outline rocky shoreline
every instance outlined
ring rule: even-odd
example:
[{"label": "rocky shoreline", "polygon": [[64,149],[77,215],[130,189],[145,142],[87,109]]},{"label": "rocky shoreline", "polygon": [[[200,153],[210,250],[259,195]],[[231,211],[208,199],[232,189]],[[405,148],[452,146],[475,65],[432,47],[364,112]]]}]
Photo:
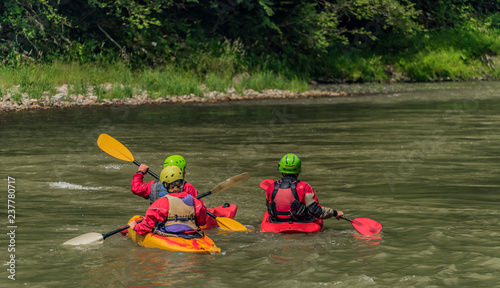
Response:
[{"label": "rocky shoreline", "polygon": [[194,95],[170,96],[155,98],[151,98],[145,91],[140,95],[136,95],[130,98],[100,99],[94,95],[68,95],[67,91],[64,87],[57,90],[61,92],[52,96],[45,95],[38,99],[29,98],[27,94],[23,94],[20,99],[16,99],[10,94],[3,96],[0,103],[0,111],[11,111],[28,110],[78,107],[106,106],[115,105],[134,105],[173,103],[179,104],[188,103],[208,103],[250,100],[297,98],[341,97],[344,96],[350,96],[350,94],[342,92],[332,92],[315,90],[303,92],[294,92],[282,90],[263,90],[261,93],[253,90],[246,90],[241,94],[237,93],[234,89],[224,93],[220,92],[207,92],[201,97]]}]

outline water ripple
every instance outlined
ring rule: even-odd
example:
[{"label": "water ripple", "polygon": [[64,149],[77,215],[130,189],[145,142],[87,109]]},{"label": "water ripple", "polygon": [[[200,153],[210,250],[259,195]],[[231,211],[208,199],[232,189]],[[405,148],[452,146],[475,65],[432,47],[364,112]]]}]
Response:
[{"label": "water ripple", "polygon": [[52,182],[51,184],[50,182],[50,187],[55,188],[67,189],[76,190],[99,190],[103,188],[101,187],[86,187],[81,185],[68,183],[66,182]]}]

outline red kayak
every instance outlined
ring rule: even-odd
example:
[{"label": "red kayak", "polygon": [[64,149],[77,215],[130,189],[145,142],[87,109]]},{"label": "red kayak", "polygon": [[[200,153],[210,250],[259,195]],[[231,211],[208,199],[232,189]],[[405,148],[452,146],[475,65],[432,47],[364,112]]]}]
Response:
[{"label": "red kayak", "polygon": [[323,227],[323,220],[316,218],[314,222],[305,223],[295,222],[285,222],[275,223],[269,222],[269,215],[267,211],[266,211],[263,218],[261,225],[261,232],[286,233],[313,233],[322,231]]},{"label": "red kayak", "polygon": [[[208,211],[212,212],[215,216],[220,217],[224,217],[234,219],[235,216],[237,211],[237,206],[234,204],[228,203],[224,203],[226,204],[213,208],[207,208]],[[204,229],[208,229],[216,227],[218,227],[218,225],[217,221],[213,218],[211,216],[207,215],[207,220],[205,225],[200,228]]]}]

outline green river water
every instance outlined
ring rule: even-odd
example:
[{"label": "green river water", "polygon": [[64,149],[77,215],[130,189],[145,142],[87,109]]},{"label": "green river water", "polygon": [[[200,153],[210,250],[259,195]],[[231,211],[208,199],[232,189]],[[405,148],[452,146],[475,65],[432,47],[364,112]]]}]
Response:
[{"label": "green river water", "polygon": [[[324,86],[325,89],[360,93],[355,97],[250,101],[214,104],[177,105],[6,112],[0,113],[1,180],[1,208],[0,287],[379,287],[500,287],[500,165],[500,82],[452,83],[424,84]],[[139,162],[147,164],[159,175],[165,157],[181,153],[188,162],[186,179],[202,193],[228,178],[244,172],[250,173],[250,180],[203,200],[209,208],[228,202],[238,205],[237,221],[256,230],[252,232],[232,232],[212,228],[207,233],[223,251],[218,255],[198,255],[145,248],[118,234],[111,236],[101,244],[76,247],[61,245],[67,240],[89,232],[107,233],[125,225],[132,216],[144,213],[150,202],[130,193],[130,183],[137,166],[112,157],[97,148],[96,141],[100,133],[108,133],[125,145]],[[265,209],[264,194],[258,183],[267,178],[278,179],[277,163],[285,153],[295,153],[302,159],[303,171],[299,178],[312,184],[322,205],[343,211],[349,218],[364,217],[373,219],[384,225],[381,234],[370,237],[361,237],[346,220],[325,219],[325,231],[310,235],[281,235],[258,232]]]}]

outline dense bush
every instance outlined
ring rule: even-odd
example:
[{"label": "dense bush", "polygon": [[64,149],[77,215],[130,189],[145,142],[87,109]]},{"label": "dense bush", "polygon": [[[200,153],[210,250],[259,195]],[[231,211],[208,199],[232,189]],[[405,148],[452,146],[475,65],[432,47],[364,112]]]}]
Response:
[{"label": "dense bush", "polygon": [[[441,53],[459,55],[465,65],[481,60],[485,55],[494,56],[499,53],[500,1],[486,1],[376,0],[332,1],[212,0],[208,1],[190,0],[3,0],[0,4],[0,55],[2,65],[13,67],[30,63],[50,63],[56,59],[66,62],[111,64],[122,63],[133,69],[172,67],[187,71],[218,86],[214,81],[213,74],[225,81],[240,73],[268,71],[292,78],[325,77],[345,79],[352,81],[384,81],[388,79],[385,66],[390,63],[396,69],[418,70],[418,57],[434,51]],[[429,78],[413,72],[407,76],[417,79]],[[432,42],[436,36],[444,37],[442,43]],[[446,73],[441,74],[474,75],[478,73]],[[443,43],[453,46],[441,52]],[[447,59],[454,62],[458,57],[451,57]]]}]

